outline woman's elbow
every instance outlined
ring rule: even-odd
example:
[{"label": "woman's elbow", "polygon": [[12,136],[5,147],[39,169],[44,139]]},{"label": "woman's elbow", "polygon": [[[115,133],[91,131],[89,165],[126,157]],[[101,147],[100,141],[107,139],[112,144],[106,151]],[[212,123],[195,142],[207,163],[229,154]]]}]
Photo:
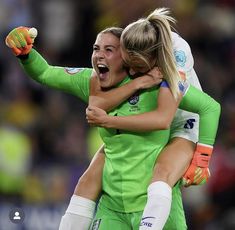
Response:
[{"label": "woman's elbow", "polygon": [[90,96],[89,99],[89,105],[99,107],[97,108],[105,109],[105,104],[103,100],[98,97],[92,96]]},{"label": "woman's elbow", "polygon": [[161,129],[164,130],[170,129],[171,123],[169,122],[165,122],[167,123],[161,124],[163,125]]}]

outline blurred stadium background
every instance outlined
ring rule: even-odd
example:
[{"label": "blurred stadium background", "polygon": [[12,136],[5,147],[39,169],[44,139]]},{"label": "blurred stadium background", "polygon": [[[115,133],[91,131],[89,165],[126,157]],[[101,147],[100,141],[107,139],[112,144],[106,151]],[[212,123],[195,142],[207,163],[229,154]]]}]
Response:
[{"label": "blurred stadium background", "polygon": [[[39,33],[35,46],[51,64],[72,67],[89,67],[93,43],[98,32],[105,27],[113,25],[124,26],[142,16],[146,15],[156,8],[162,6],[169,7],[178,21],[177,30],[190,44],[195,61],[195,69],[200,79],[203,89],[222,104],[222,115],[211,167],[212,177],[207,185],[183,189],[184,202],[188,225],[190,230],[226,230],[235,229],[235,74],[235,0],[171,0],[165,1],[143,0],[88,0],[84,1],[68,0],[0,0],[0,7],[0,111],[0,230],[58,230],[60,219],[68,203],[78,179],[88,165],[93,154],[100,143],[95,130],[86,125],[85,112],[86,105],[75,97],[43,87],[26,77],[8,48],[4,44],[5,37],[10,30],[20,25],[37,27]],[[25,219],[23,224],[13,224],[9,219],[9,212],[16,207],[20,207],[25,213]]]}]

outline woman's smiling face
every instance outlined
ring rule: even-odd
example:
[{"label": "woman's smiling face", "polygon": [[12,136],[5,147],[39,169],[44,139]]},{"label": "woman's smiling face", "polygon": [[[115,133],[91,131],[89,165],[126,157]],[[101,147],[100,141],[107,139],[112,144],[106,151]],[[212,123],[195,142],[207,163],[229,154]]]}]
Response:
[{"label": "woman's smiling face", "polygon": [[100,86],[103,88],[108,88],[114,86],[123,80],[127,74],[123,64],[123,61],[121,55],[120,45],[120,41],[117,37],[110,33],[100,33],[97,37],[94,46],[93,44],[92,64],[97,74],[98,80],[99,78]]}]

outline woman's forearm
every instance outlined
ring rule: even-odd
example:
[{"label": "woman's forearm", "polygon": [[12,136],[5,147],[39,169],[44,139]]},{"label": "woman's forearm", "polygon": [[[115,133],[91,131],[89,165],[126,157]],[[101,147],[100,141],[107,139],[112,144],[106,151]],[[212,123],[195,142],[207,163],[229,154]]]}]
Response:
[{"label": "woman's forearm", "polygon": [[100,88],[98,79],[95,73],[94,74],[91,80],[90,96],[89,101],[89,105],[98,107],[108,112],[115,108],[130,97],[137,91],[143,89],[151,88],[157,85],[162,82],[162,76],[160,72],[154,68],[154,69],[145,75],[140,77],[138,77],[124,84],[123,85],[113,89],[105,91]]},{"label": "woman's forearm", "polygon": [[[140,87],[137,81],[131,81],[127,83],[120,87],[115,88],[111,90],[105,91],[101,91],[101,89],[93,90],[97,92],[91,92],[89,99],[89,105],[98,107],[108,112],[119,105],[124,101],[126,100],[136,92]],[[93,78],[93,83],[91,84],[97,84]]]},{"label": "woman's forearm", "polygon": [[130,131],[135,132],[147,132],[157,130],[169,129],[171,123],[167,117],[161,114],[157,111],[153,111],[145,113],[136,115],[126,116],[109,116],[108,114],[102,125],[104,127]]},{"label": "woman's forearm", "polygon": [[46,61],[36,50],[32,49],[30,53],[28,54],[27,58],[21,59],[19,59],[19,61],[23,69],[29,77],[33,79],[38,82],[42,83],[43,81],[42,77],[44,72],[46,72],[50,67],[48,63]]},{"label": "woman's forearm", "polygon": [[157,107],[153,110],[140,114],[125,116],[119,116],[119,113],[115,116],[107,115],[102,109],[95,107],[88,107],[87,112],[87,119],[89,123],[99,126],[107,128],[111,128],[130,131],[137,132],[144,132],[157,130],[168,129],[170,126],[173,119],[178,106],[179,102],[175,101],[175,100],[169,88],[165,88],[161,87],[160,90],[157,103]]},{"label": "woman's forearm", "polygon": [[36,50],[32,49],[27,59],[21,60],[20,59],[20,63],[23,69],[29,77],[41,84],[49,87],[55,89],[61,90],[68,93],[72,94],[86,101],[88,100],[87,95],[85,94],[89,93],[89,85],[92,69],[86,68],[68,68],[56,66],[49,65],[47,62]]}]

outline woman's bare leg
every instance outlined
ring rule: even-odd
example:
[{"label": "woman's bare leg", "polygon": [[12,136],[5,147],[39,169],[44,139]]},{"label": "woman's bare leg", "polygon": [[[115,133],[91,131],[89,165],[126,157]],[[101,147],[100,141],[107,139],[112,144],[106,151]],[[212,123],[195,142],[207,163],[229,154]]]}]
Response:
[{"label": "woman's bare leg", "polygon": [[87,169],[80,178],[75,188],[74,194],[94,201],[95,203],[100,194],[102,185],[102,175],[105,157],[103,147],[103,145],[97,152],[93,158],[88,168]]},{"label": "woman's bare leg", "polygon": [[[168,218],[170,211],[171,207],[172,193],[172,188],[176,183],[183,175],[187,169],[191,161],[195,148],[195,143],[183,138],[176,137],[172,139],[166,147],[162,151],[159,156],[155,165],[154,171],[151,183],[148,188],[148,198],[147,203],[144,210],[140,228],[142,230],[148,229],[149,230],[162,230]],[[149,218],[150,222],[144,222],[147,216],[152,218]]]},{"label": "woman's bare leg", "polygon": [[88,168],[80,178],[77,184],[73,195],[71,199],[68,207],[64,216],[62,217],[60,225],[59,230],[78,230],[76,229],[84,230],[88,230],[92,221],[96,203],[97,200],[101,191],[102,181],[102,175],[105,157],[104,152],[103,145],[97,152],[93,158]]},{"label": "woman's bare leg", "polygon": [[191,162],[195,148],[195,143],[186,139],[178,137],[172,139],[169,143],[162,151],[159,156],[155,165],[154,171],[151,183],[158,181],[163,181],[167,183],[170,187],[173,187],[179,179],[183,176]]}]

